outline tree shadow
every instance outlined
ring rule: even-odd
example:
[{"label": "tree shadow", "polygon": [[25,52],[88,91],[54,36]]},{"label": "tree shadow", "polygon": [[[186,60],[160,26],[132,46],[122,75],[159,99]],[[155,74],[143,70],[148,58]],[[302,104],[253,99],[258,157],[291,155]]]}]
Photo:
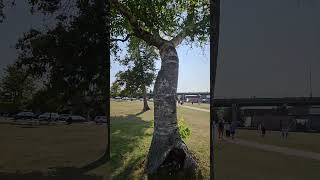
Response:
[{"label": "tree shadow", "polygon": [[[68,166],[54,167],[50,167],[48,168],[48,172],[40,171],[34,170],[36,171],[23,172],[19,171],[19,170],[15,172],[6,172],[0,171],[0,180],[24,180],[28,179],[37,180],[67,180],[71,179],[88,180],[102,180],[109,179],[111,178],[111,174],[106,170],[106,174],[102,175],[98,175],[90,173],[90,175],[88,172],[97,168],[109,162],[110,161],[110,157],[108,153],[108,151],[109,150],[105,149],[103,155],[91,162],[80,167]],[[31,126],[29,127],[23,127],[23,126],[20,128],[36,128]],[[107,144],[106,148],[109,146]]]},{"label": "tree shadow", "polygon": [[134,115],[137,116],[138,116],[148,111],[143,111],[142,109],[142,111]]},{"label": "tree shadow", "polygon": [[[117,173],[111,179],[132,179],[132,175],[133,171],[145,168],[141,166],[143,166],[146,159],[147,152],[137,152],[137,148],[140,148],[141,142],[146,138],[150,138],[151,142],[152,133],[146,131],[152,127],[152,120],[148,121],[142,120],[142,118],[137,116],[143,113],[143,112],[134,115],[120,116],[111,116],[111,157],[112,171]],[[141,151],[145,150],[145,148],[142,148]],[[137,153],[139,154],[132,154]]]},{"label": "tree shadow", "polygon": [[101,180],[105,179],[101,176],[85,174],[79,173],[76,169],[70,168],[66,168],[62,171],[59,171],[51,173],[46,173],[39,171],[35,171],[23,173],[21,172],[10,173],[4,172],[0,172],[0,179],[5,180],[24,180],[28,179],[37,180],[67,180],[71,179],[86,180]]},{"label": "tree shadow", "polygon": [[149,175],[148,176],[148,180],[160,180],[164,179],[169,180],[200,180],[204,179],[202,173],[200,169],[196,169],[198,170],[185,170],[175,174],[168,174],[165,172],[159,172],[155,174]]},{"label": "tree shadow", "polygon": [[[141,140],[149,136],[150,142],[151,144],[152,134],[153,133],[145,131],[153,127],[153,121],[144,121],[141,117],[137,117],[140,113],[134,115],[120,116],[115,116],[111,117],[111,157],[112,171],[117,173],[113,175],[112,179],[143,179],[154,180],[171,179],[175,180],[180,179],[196,179],[200,180],[204,178],[200,169],[197,169],[195,173],[195,171],[185,171],[174,174],[159,173],[151,175],[149,175],[145,172],[145,168],[147,160],[148,150],[145,152],[146,144],[141,143]],[[137,149],[135,148],[140,148],[139,146],[145,147],[140,150],[144,152],[137,155],[130,155],[136,153]]]}]

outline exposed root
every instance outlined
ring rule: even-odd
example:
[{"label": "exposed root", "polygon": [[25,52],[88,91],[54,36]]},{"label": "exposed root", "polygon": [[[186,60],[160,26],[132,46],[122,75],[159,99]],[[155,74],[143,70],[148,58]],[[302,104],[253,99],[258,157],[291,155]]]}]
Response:
[{"label": "exposed root", "polygon": [[194,174],[195,171],[196,173],[197,166],[198,168],[196,161],[193,157],[191,153],[187,148],[183,141],[178,141],[174,147],[167,149],[167,150],[162,156],[162,162],[159,158],[160,161],[153,164],[153,165],[157,164],[156,170],[155,170],[149,174],[157,174],[173,176],[179,175],[178,176],[189,174]]}]

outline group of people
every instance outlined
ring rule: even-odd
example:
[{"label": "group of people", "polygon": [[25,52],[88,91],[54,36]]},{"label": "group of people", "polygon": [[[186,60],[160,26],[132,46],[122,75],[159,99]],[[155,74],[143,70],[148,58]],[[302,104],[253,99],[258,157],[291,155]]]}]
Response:
[{"label": "group of people", "polygon": [[[283,139],[287,139],[289,131],[289,126],[287,125],[288,126],[283,126],[282,124],[281,129],[281,136]],[[264,123],[260,123],[258,126],[258,132],[261,137],[265,137],[266,131],[266,129]]]},{"label": "group of people", "polygon": [[260,123],[258,126],[258,132],[261,137],[265,137],[266,131],[266,129],[264,123]]},{"label": "group of people", "polygon": [[[222,120],[217,123],[218,134],[218,138],[221,139],[223,139],[224,133],[227,138],[231,137],[233,140],[235,137],[237,125],[238,124],[234,121],[230,122],[231,121],[226,121]],[[266,134],[266,128],[263,122],[261,123],[259,123],[257,128],[259,136],[263,137],[264,138]],[[281,136],[283,139],[287,139],[288,137],[289,130],[289,126],[282,126],[281,129]]]},{"label": "group of people", "polygon": [[221,139],[223,138],[224,130],[225,132],[225,134],[228,139],[231,136],[232,139],[234,139],[236,131],[237,124],[235,123],[237,122],[233,122],[227,121],[229,122],[219,121],[218,124],[218,138]]}]

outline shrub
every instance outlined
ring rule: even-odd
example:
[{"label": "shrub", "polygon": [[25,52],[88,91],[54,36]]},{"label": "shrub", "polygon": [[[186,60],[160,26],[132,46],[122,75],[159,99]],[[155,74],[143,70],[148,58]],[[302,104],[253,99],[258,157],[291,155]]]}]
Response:
[{"label": "shrub", "polygon": [[182,116],[179,120],[178,118],[178,122],[179,132],[182,139],[185,140],[191,135],[191,132],[189,128],[188,128],[186,123],[183,117]]}]

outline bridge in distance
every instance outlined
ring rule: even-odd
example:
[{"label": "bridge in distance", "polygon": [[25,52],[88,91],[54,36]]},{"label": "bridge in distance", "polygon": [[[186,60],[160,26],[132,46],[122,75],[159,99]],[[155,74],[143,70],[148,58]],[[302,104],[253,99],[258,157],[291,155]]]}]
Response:
[{"label": "bridge in distance", "polygon": [[[246,106],[280,106],[286,104],[284,105],[293,106],[315,106],[320,105],[320,97],[284,97],[282,98],[215,98],[214,101],[213,106],[216,107],[230,107],[233,105],[235,105],[239,107]],[[177,94],[178,96],[199,95],[204,98],[206,98],[209,94],[210,96],[210,92],[178,92]],[[149,97],[153,97],[153,94],[149,93],[148,92]]]},{"label": "bridge in distance", "polygon": [[230,107],[233,105],[240,106],[279,106],[283,105],[294,106],[313,106],[320,105],[320,97],[287,97],[283,98],[240,98],[218,99],[214,99],[214,103],[213,104],[214,107]]}]

